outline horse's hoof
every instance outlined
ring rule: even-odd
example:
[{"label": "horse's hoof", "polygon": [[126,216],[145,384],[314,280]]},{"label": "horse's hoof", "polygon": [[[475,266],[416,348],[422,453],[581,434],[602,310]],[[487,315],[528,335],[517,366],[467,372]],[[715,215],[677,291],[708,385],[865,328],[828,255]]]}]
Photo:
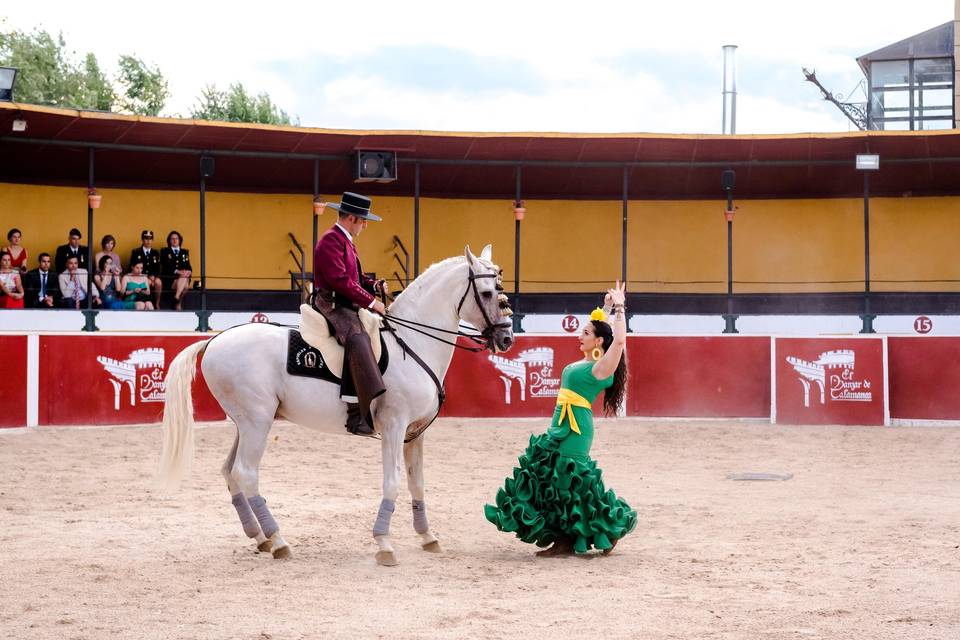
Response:
[{"label": "horse's hoof", "polygon": [[441,553],[442,551],[441,547],[438,541],[435,540],[430,542],[422,544],[422,550],[432,553]]},{"label": "horse's hoof", "polygon": [[257,547],[258,552],[264,552],[262,553],[271,552],[272,542],[268,539],[258,544]]},{"label": "horse's hoof", "polygon": [[395,566],[399,564],[393,551],[378,551],[375,556],[377,563],[382,566]]},{"label": "horse's hoof", "polygon": [[289,546],[288,545],[273,550],[272,553],[274,559],[289,559],[293,556]]}]

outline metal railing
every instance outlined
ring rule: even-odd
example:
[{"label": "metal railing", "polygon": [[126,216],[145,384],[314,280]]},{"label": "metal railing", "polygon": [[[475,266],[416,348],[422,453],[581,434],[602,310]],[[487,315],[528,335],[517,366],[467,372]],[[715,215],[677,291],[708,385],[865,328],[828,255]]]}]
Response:
[{"label": "metal railing", "polygon": [[409,285],[410,279],[410,255],[398,236],[393,235],[394,249],[398,248],[403,254],[404,258],[401,262],[400,256],[394,251],[393,256],[403,271],[404,275],[402,280],[398,273],[394,270],[394,276],[397,280],[400,287],[402,289]]},{"label": "metal railing", "polygon": [[294,247],[299,252],[299,259],[292,248],[288,252],[293,259],[298,271],[289,270],[291,285],[291,290],[300,290],[301,301],[306,301],[309,297],[309,290],[307,284],[307,276],[304,249],[292,232],[287,233]]}]

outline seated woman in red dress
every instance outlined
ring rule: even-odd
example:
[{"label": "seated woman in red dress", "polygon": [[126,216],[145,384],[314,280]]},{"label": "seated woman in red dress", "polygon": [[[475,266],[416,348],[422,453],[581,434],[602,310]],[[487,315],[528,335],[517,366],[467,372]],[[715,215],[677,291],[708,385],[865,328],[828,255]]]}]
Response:
[{"label": "seated woman in red dress", "polygon": [[0,308],[11,309],[24,309],[24,291],[20,276],[19,270],[12,267],[12,260],[9,253],[2,253],[0,256],[0,294]]},{"label": "seated woman in red dress", "polygon": [[21,274],[26,273],[27,269],[28,252],[21,244],[22,232],[17,228],[11,228],[7,235],[9,245],[0,250],[11,255],[11,266],[15,269],[19,270]]}]

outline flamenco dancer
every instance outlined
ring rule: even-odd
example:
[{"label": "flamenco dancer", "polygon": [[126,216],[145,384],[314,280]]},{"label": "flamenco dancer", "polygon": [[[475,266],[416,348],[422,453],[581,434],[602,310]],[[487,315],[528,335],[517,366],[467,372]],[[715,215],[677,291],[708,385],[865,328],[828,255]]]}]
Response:
[{"label": "flamenco dancer", "polygon": [[604,415],[614,415],[624,395],[627,375],[625,360],[626,329],[625,318],[625,286],[618,281],[613,289],[608,290],[605,302],[613,307],[613,327],[603,309],[595,309],[578,339],[584,359],[567,365],[563,370],[556,408],[549,430],[538,436],[531,435],[529,444],[514,470],[496,496],[496,505],[484,505],[485,517],[502,531],[513,532],[524,542],[547,548],[537,552],[537,556],[559,556],[586,552],[595,547],[607,556],[620,539],[635,528],[637,513],[612,491],[605,488],[601,471],[589,455],[593,437],[592,402],[600,392],[604,392],[603,405]]}]

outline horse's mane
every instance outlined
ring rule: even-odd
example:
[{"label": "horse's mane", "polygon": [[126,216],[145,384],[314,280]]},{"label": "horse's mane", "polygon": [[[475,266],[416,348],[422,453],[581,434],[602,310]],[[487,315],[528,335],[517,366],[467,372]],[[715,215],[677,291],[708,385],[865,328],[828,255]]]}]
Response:
[{"label": "horse's mane", "polygon": [[[456,255],[437,262],[433,263],[411,282],[409,286],[396,295],[392,304],[396,304],[408,290],[410,290],[418,280],[429,280],[429,276],[455,263],[460,264],[466,261],[465,255]],[[499,268],[493,263],[475,256],[475,259],[483,266],[491,269],[498,270]]]}]

